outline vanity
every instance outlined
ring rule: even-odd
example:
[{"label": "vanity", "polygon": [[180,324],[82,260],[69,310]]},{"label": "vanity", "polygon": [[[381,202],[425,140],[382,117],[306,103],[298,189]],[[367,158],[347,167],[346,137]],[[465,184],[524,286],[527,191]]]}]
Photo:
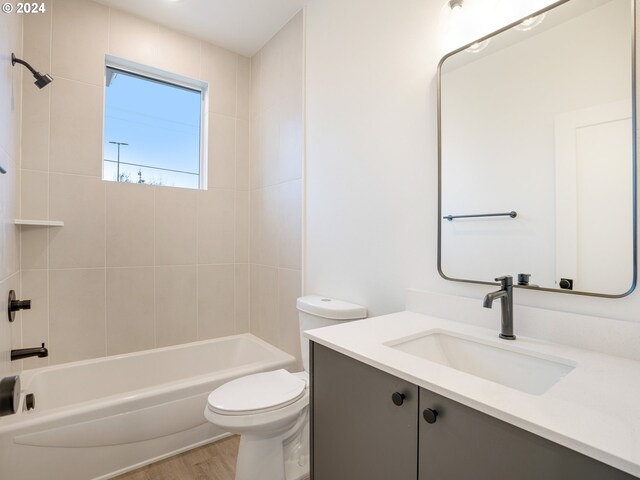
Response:
[{"label": "vanity", "polygon": [[377,479],[412,480],[514,480],[628,480],[640,478],[640,414],[636,403],[640,395],[640,362],[519,336],[513,343],[498,338],[498,331],[408,311],[306,332],[312,346],[311,397],[312,479],[317,480]]}]

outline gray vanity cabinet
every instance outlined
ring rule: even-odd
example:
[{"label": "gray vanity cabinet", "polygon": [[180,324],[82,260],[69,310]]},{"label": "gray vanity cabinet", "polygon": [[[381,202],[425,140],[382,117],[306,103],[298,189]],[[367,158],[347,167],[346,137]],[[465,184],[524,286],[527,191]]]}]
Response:
[{"label": "gray vanity cabinet", "polygon": [[[424,389],[420,389],[419,464],[419,480],[460,480],[464,479],[483,480],[629,480],[637,478],[586,456],[507,423]],[[423,416],[426,409],[429,420],[434,421],[433,414],[429,410],[437,412],[434,423],[428,423]]]},{"label": "gray vanity cabinet", "polygon": [[412,480],[417,479],[418,401],[418,387],[395,377],[317,344],[312,344],[312,375],[311,404],[312,479],[319,480]]},{"label": "gray vanity cabinet", "polygon": [[586,456],[454,401],[421,388],[323,346],[311,342],[311,449],[311,480],[632,480],[637,478]]}]

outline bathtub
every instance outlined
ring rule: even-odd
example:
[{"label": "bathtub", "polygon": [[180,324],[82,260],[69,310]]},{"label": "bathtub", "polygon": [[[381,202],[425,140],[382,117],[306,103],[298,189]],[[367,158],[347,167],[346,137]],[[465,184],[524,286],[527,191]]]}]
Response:
[{"label": "bathtub", "polygon": [[[214,389],[231,379],[254,373],[282,368],[291,369],[296,364],[293,357],[249,334],[234,336],[129,354],[66,364],[25,371],[21,376],[22,388],[19,412],[14,415],[0,418],[0,480],[33,480],[52,479],[77,480],[106,479],[155,461],[224,437],[227,433],[207,422],[203,413],[207,395]],[[28,411],[24,408],[26,394],[35,394],[35,409]]]}]

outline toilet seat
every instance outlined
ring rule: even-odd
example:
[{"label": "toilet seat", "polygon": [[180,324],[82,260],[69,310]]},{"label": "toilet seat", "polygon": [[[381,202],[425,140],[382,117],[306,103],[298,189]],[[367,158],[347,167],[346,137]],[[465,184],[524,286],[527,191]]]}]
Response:
[{"label": "toilet seat", "polygon": [[208,398],[208,410],[221,415],[251,415],[273,411],[287,406],[299,400],[305,393],[307,383],[297,375],[289,373],[285,370],[277,370],[275,371],[253,374],[230,381],[213,391]]}]

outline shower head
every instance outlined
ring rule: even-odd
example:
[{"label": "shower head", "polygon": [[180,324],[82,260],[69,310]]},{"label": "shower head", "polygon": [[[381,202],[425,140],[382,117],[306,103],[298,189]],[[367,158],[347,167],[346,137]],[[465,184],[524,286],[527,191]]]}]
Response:
[{"label": "shower head", "polygon": [[21,64],[28,68],[33,75],[36,80],[34,83],[40,90],[53,81],[53,79],[50,75],[46,74],[42,74],[34,69],[34,68],[25,61],[18,58],[12,53],[12,65],[15,65],[17,63]]},{"label": "shower head", "polygon": [[36,80],[34,83],[37,87],[41,89],[53,81],[53,79],[50,75],[46,74],[41,74],[37,72],[33,75]]}]

